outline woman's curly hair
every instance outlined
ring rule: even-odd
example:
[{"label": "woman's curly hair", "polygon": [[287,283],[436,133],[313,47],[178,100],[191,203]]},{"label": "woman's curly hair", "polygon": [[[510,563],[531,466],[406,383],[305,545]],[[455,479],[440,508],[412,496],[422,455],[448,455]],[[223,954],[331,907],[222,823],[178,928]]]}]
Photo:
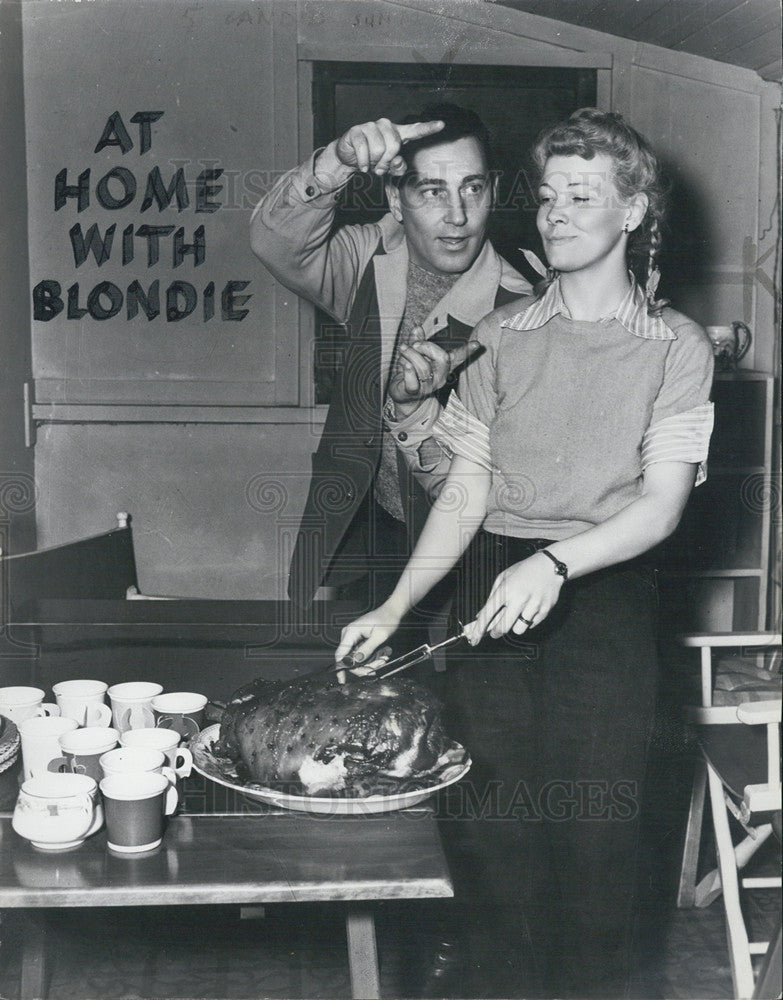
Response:
[{"label": "woman's curly hair", "polygon": [[645,139],[618,114],[588,107],[574,111],[567,120],[548,127],[540,133],[532,150],[532,158],[541,175],[548,158],[555,155],[577,155],[588,160],[601,153],[610,157],[614,165],[613,180],[618,191],[625,199],[644,193],[648,200],[648,208],[640,225],[629,234],[627,247],[629,265],[645,288],[649,313],[658,314],[667,303],[663,300],[656,300],[655,295],[660,274],[656,261],[662,242],[662,229],[668,191],[658,159]]}]

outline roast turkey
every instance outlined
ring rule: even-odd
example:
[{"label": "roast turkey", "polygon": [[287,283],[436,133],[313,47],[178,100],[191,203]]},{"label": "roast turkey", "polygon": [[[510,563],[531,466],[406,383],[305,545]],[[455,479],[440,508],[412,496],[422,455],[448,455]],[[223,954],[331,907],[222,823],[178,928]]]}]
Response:
[{"label": "roast turkey", "polygon": [[441,723],[441,705],[427,688],[407,678],[374,679],[360,677],[341,685],[332,673],[289,682],[269,682],[260,678],[235,692],[223,713],[215,753],[234,759],[240,779],[300,794],[361,796],[398,790],[433,768],[449,745]]}]

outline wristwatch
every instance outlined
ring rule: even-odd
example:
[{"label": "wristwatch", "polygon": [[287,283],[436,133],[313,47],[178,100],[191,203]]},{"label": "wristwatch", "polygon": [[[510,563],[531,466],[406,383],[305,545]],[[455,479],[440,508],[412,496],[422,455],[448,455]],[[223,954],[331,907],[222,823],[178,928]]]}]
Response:
[{"label": "wristwatch", "polygon": [[554,564],[554,570],[556,574],[562,577],[564,581],[568,581],[568,568],[566,564],[554,556],[551,552],[546,549],[541,549],[540,552],[548,557]]}]

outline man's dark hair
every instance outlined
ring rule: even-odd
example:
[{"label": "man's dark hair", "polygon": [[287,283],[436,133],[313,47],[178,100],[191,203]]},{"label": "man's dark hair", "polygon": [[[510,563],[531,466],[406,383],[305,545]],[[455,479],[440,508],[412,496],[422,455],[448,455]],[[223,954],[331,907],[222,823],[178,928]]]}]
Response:
[{"label": "man's dark hair", "polygon": [[405,143],[400,150],[400,154],[406,162],[407,172],[399,177],[390,178],[391,182],[399,185],[409,178],[412,170],[415,154],[420,150],[466,138],[474,138],[478,143],[483,153],[488,170],[492,170],[494,164],[491,143],[488,131],[478,114],[470,110],[449,102],[428,104],[419,114],[408,115],[402,120],[402,124],[412,124],[417,122],[444,121],[444,128],[440,131],[428,136]]}]

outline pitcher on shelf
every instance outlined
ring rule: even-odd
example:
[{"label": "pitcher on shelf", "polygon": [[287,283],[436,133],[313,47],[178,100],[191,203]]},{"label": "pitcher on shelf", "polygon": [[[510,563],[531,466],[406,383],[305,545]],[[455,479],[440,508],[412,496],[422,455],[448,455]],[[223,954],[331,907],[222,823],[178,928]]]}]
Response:
[{"label": "pitcher on shelf", "polygon": [[730,324],[721,326],[706,326],[706,331],[712,343],[716,369],[723,372],[737,371],[739,362],[745,357],[752,343],[752,335],[748,326],[743,321],[734,321]]}]

